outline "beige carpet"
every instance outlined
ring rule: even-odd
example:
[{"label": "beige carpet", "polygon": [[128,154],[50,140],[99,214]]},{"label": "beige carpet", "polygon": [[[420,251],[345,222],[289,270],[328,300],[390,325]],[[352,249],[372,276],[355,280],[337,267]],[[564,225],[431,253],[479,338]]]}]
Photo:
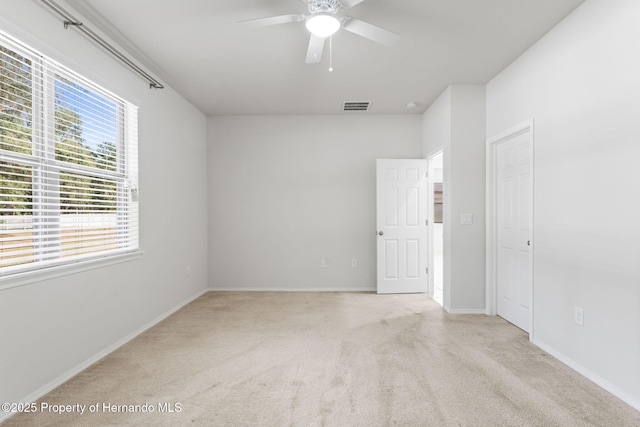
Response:
[{"label": "beige carpet", "polygon": [[[640,426],[640,413],[584,378],[528,342],[526,334],[501,319],[479,315],[448,315],[426,295],[378,295],[366,293],[290,293],[209,292],[41,399],[36,405],[87,405],[84,414],[26,413],[9,419],[3,426],[135,425],[266,426]],[[139,405],[127,408],[136,412],[108,412],[115,405]],[[154,408],[154,413],[143,412],[145,403]],[[89,407],[98,403],[94,413],[89,413]]]}]

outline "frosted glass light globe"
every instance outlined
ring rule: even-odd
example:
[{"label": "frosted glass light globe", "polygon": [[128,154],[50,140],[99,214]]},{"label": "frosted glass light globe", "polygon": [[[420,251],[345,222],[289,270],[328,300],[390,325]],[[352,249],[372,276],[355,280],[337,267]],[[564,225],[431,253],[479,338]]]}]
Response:
[{"label": "frosted glass light globe", "polygon": [[340,22],[334,15],[328,14],[315,14],[308,18],[305,23],[307,29],[314,35],[318,37],[324,38],[332,35],[339,30],[340,26]]}]

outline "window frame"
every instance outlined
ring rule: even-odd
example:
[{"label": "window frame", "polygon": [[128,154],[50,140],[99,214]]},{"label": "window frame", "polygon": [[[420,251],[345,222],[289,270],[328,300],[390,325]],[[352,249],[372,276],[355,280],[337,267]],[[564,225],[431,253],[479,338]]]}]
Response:
[{"label": "window frame", "polygon": [[[0,266],[0,289],[12,287],[139,258],[143,253],[140,249],[139,233],[137,153],[138,137],[138,107],[18,40],[0,31],[0,45],[29,61],[31,69],[31,136],[31,154],[0,148],[0,159],[3,163],[14,164],[31,170],[31,205],[33,253],[31,261],[15,265]],[[113,159],[115,170],[89,166],[59,159],[56,153],[57,141],[55,130],[56,122],[56,82],[63,78],[76,86],[115,104],[115,155]],[[72,174],[89,179],[113,181],[114,185],[113,199],[115,216],[115,248],[100,249],[94,252],[79,253],[62,257],[62,174]],[[107,191],[97,190],[102,184],[91,183],[86,187],[91,191]],[[57,233],[57,237],[44,236],[51,233],[51,223]],[[43,216],[47,217],[45,222],[35,218]],[[57,183],[52,185],[45,180],[44,175],[50,181]]]}]

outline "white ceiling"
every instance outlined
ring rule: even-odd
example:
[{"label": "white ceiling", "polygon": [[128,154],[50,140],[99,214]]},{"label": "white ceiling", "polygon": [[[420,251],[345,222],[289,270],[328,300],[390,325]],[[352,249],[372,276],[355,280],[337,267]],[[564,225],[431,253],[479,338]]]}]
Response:
[{"label": "white ceiling", "polygon": [[[400,34],[401,40],[393,47],[387,47],[342,30],[333,36],[333,72],[328,71],[328,47],[321,63],[312,65],[304,63],[309,35],[302,22],[250,29],[236,23],[245,20],[292,13],[308,14],[306,4],[301,0],[67,0],[70,5],[89,18],[92,23],[128,49],[143,64],[208,115],[253,114],[340,114],[343,101],[371,101],[370,112],[346,114],[402,114],[423,112],[448,85],[454,83],[486,83],[585,0],[369,0],[338,13],[363,20]],[[410,101],[418,105],[412,109],[405,107]]]}]

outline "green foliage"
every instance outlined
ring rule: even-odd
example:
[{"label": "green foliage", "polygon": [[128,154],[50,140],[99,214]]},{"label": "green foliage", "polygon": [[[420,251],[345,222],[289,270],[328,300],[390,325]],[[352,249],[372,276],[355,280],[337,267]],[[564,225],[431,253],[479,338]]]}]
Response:
[{"label": "green foliage", "polygon": [[116,145],[112,142],[101,142],[93,153],[95,160],[96,167],[114,172],[117,170],[116,166],[117,152]]},{"label": "green foliage", "polygon": [[[32,109],[31,100],[31,66],[30,61],[0,45],[0,149],[27,154],[31,154],[31,113]],[[31,172],[30,168],[4,162],[0,164],[0,209],[14,209],[18,215],[30,214],[32,201],[31,184],[29,176]],[[3,211],[1,215],[7,215]]]},{"label": "green foliage", "polygon": [[[0,149],[27,154],[32,154],[32,87],[31,64],[29,60],[0,45]],[[107,141],[100,143],[94,150],[88,145],[83,137],[83,123],[80,115],[63,95],[69,87],[78,88],[76,84],[56,75],[54,127],[55,131],[55,155],[57,160],[68,163],[115,172],[117,148],[113,142]],[[82,211],[116,211],[116,193],[117,187],[115,181],[97,178],[77,173],[60,173],[61,203],[61,210],[68,213]],[[31,168],[2,162],[0,166],[0,209],[14,209],[14,214],[23,215],[31,215],[32,197]]]},{"label": "green foliage", "polygon": [[31,114],[32,110],[31,91],[31,62],[14,52],[0,46],[0,149],[31,154]]},{"label": "green foliage", "polygon": [[[101,190],[96,192],[95,200],[99,210],[106,210],[115,211],[117,199],[116,198],[117,184],[111,181],[107,182],[103,181],[99,182],[94,182],[94,188],[100,188]],[[117,170],[116,164],[117,154],[116,145],[112,142],[101,142],[93,153],[95,160],[96,167],[113,172]]]},{"label": "green foliage", "polygon": [[[13,209],[16,215],[30,215],[32,201],[31,174],[31,168],[6,162],[0,162],[0,185],[2,188],[0,191],[0,209]],[[9,213],[3,212],[0,215],[6,215]]]}]

